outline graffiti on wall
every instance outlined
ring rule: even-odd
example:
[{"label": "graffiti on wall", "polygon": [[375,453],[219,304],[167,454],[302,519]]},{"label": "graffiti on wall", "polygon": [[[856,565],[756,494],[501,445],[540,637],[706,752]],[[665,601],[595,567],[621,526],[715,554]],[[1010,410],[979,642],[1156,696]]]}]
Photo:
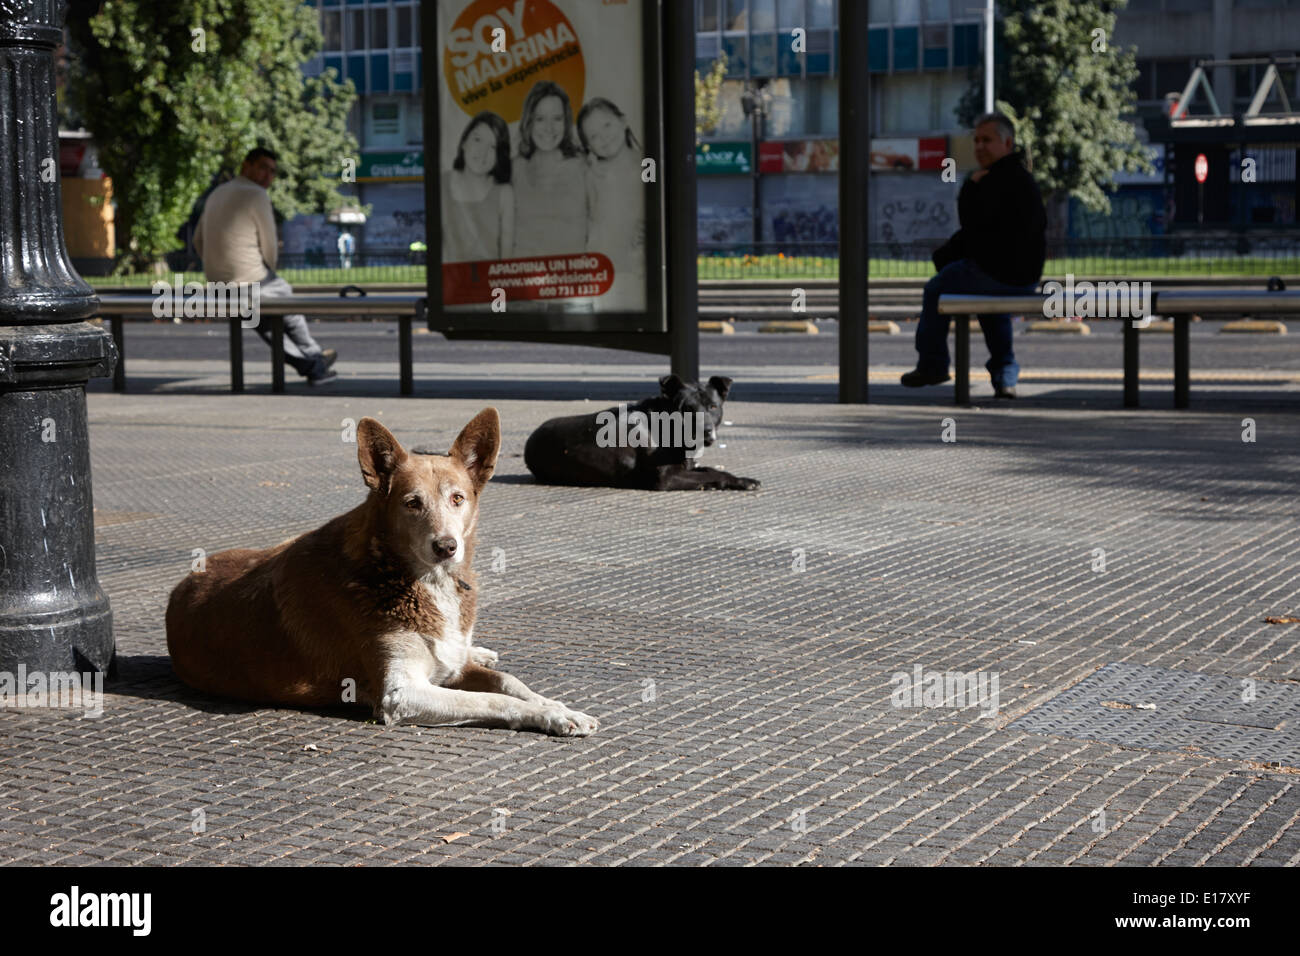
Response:
[{"label": "graffiti on wall", "polygon": [[312,253],[334,253],[339,232],[339,226],[327,222],[324,214],[298,215],[281,226],[281,234],[283,241],[282,253],[289,255],[302,255]]},{"label": "graffiti on wall", "polygon": [[1070,200],[1069,237],[1081,239],[1113,239],[1143,237],[1164,234],[1165,204],[1162,187],[1146,188],[1127,188],[1110,197],[1111,210],[1109,214],[1090,211],[1075,199]]},{"label": "graffiti on wall", "polygon": [[767,210],[771,215],[770,222],[771,236],[777,243],[838,243],[838,214],[836,209],[824,205],[814,209],[787,207],[773,211]]},{"label": "graffiti on wall", "polygon": [[872,177],[870,236],[873,243],[933,243],[937,245],[948,239],[958,228],[956,201],[959,185],[944,183],[935,175],[917,174],[913,175],[881,175]]},{"label": "graffiti on wall", "polygon": [[393,210],[384,214],[373,216],[366,224],[366,241],[371,247],[390,249],[407,249],[412,241],[425,241],[425,210],[421,208],[409,210]]}]

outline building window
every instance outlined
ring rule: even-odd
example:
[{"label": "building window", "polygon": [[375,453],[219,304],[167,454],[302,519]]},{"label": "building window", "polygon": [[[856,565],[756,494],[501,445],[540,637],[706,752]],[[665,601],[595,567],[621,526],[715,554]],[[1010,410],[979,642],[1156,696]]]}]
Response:
[{"label": "building window", "polygon": [[413,92],[413,77],[415,70],[415,60],[413,51],[395,51],[393,59],[394,81],[393,88],[395,92]]},{"label": "building window", "polygon": [[[828,28],[834,25],[834,0],[807,0],[808,6],[809,26],[816,28]],[[860,2],[860,0],[853,0],[853,2]]]},{"label": "building window", "polygon": [[804,25],[803,5],[802,0],[778,0],[778,26],[782,31],[791,30]]},{"label": "building window", "polygon": [[895,71],[906,70],[911,71],[918,69],[918,60],[919,32],[916,27],[896,27],[893,32],[893,67]]},{"label": "building window", "polygon": [[395,12],[396,30],[396,47],[405,48],[414,46],[412,24],[412,9],[408,7],[397,7]]},{"label": "building window", "polygon": [[717,59],[720,47],[720,41],[718,35],[696,35],[696,48],[697,68],[707,72],[711,67],[712,62]]},{"label": "building window", "polygon": [[923,69],[946,69],[948,65],[948,24],[927,24],[923,29]]},{"label": "building window", "polygon": [[980,52],[981,40],[980,35],[981,27],[977,24],[955,24],[953,30],[953,67],[965,67],[981,62]]},{"label": "building window", "polygon": [[768,84],[767,91],[770,95],[764,130],[767,138],[779,140],[812,137],[834,137],[838,131],[838,86],[833,78],[815,78],[804,80],[793,78],[776,80]]},{"label": "building window", "polygon": [[894,22],[898,24],[915,24],[920,22],[920,0],[895,0],[894,9]]},{"label": "building window", "polygon": [[396,102],[374,102],[372,106],[372,133],[377,136],[395,135],[400,133],[400,105]]},{"label": "building window", "polygon": [[831,53],[832,45],[831,32],[827,30],[813,30],[808,32],[807,41],[806,67],[808,75],[829,75],[831,71]]},{"label": "building window", "polygon": [[698,0],[697,6],[698,30],[704,32],[718,31],[718,6],[719,0]]},{"label": "building window", "polygon": [[773,31],[776,27],[776,17],[775,0],[751,0],[751,30],[755,32],[764,31]]},{"label": "building window", "polygon": [[887,73],[889,65],[889,28],[874,28],[868,30],[868,53],[869,71],[873,73]]},{"label": "building window", "polygon": [[743,76],[747,74],[748,59],[747,36],[724,36],[722,43],[722,50],[726,53],[728,61],[727,76]]},{"label": "building window", "polygon": [[349,51],[366,50],[365,33],[365,11],[347,11],[347,42]]},{"label": "building window", "polygon": [[768,77],[777,75],[776,38],[773,34],[753,35],[750,39],[750,75]]},{"label": "building window", "polygon": [[741,32],[748,30],[748,18],[746,0],[725,0],[726,6],[726,13],[723,27],[724,31]]},{"label": "building window", "polygon": [[337,11],[323,11],[321,25],[324,41],[324,51],[343,51],[342,38],[341,13]]},{"label": "building window", "polygon": [[803,72],[803,66],[805,58],[805,53],[795,53],[792,43],[784,42],[784,38],[777,45],[777,64],[779,76],[801,76]]},{"label": "building window", "polygon": [[389,53],[370,53],[370,81],[369,92],[374,93],[389,93],[390,86]]},{"label": "building window", "polygon": [[370,47],[377,49],[386,49],[390,46],[387,17],[388,13],[386,8],[371,8],[370,13]]}]

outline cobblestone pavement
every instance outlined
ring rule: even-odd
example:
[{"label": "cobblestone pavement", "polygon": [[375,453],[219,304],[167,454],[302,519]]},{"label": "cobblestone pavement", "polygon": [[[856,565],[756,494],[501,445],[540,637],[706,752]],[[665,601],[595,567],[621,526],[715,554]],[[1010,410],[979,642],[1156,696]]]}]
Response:
[{"label": "cobblestone pavement", "polygon": [[[851,406],[773,401],[729,403],[724,441],[705,461],[764,481],[756,493],[654,493],[536,486],[520,459],[526,434],[546,417],[599,407],[578,401],[498,400],[505,428],[502,462],[484,497],[478,557],[482,600],[476,640],[501,653],[500,665],[542,693],[601,718],[600,732],[582,740],[477,728],[383,728],[364,711],[282,711],[209,700],[177,683],[166,658],[162,608],[195,550],[270,545],[319,525],[362,499],[354,446],[341,441],[341,420],[376,415],[407,444],[445,445],[486,400],[303,395],[90,395],[99,577],[114,606],[119,666],[98,719],[60,710],[0,712],[0,862],[59,863],[977,864],[1295,864],[1300,862],[1300,771],[1276,755],[1297,752],[1300,625],[1265,623],[1267,616],[1299,615],[1295,481],[1300,469],[1300,417],[1268,409],[1254,415],[1257,441],[1243,443],[1240,411],[1134,412],[1028,407],[958,410],[938,404]],[[978,672],[986,696],[966,707],[931,694],[935,675]]]}]

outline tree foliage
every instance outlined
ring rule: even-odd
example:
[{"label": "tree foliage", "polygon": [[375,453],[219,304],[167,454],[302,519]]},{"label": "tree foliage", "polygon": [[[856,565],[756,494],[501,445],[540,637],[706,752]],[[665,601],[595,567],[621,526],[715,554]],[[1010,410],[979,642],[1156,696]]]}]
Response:
[{"label": "tree foliage", "polygon": [[[1032,159],[1034,176],[1045,193],[1073,195],[1093,212],[1110,212],[1108,191],[1114,192],[1113,175],[1118,170],[1149,172],[1153,169],[1129,119],[1134,112],[1137,71],[1134,51],[1114,44],[1115,12],[1127,5],[1127,0],[999,0],[1000,55],[995,65],[995,89],[999,106],[1015,121],[1017,146],[1026,148]],[[955,113],[961,123],[969,127],[983,111],[983,68],[981,63]]]},{"label": "tree foliage", "polygon": [[726,75],[728,61],[725,53],[720,53],[707,74],[703,78],[697,69],[694,74],[696,134],[697,138],[713,132],[721,121],[722,109],[719,102],[721,87]]},{"label": "tree foliage", "polygon": [[340,84],[333,69],[316,78],[303,76],[300,66],[324,45],[314,9],[294,0],[72,0],[68,22],[72,58],[68,79],[68,107],[94,135],[101,166],[113,180],[121,269],[149,267],[178,245],[175,234],[218,171],[237,172],[244,153],[259,144],[279,153],[279,174],[269,194],[277,214],[284,218],[343,204],[338,190],[345,157],[357,157],[359,149],[345,122],[356,93],[350,81]]}]

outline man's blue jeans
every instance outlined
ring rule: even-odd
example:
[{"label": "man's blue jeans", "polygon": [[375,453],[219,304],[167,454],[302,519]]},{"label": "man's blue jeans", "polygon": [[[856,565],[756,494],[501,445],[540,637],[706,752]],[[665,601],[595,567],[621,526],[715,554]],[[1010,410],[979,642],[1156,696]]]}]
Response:
[{"label": "man's blue jeans", "polygon": [[[950,316],[938,314],[938,301],[941,294],[995,295],[1000,294],[1030,294],[1036,290],[1036,284],[1021,286],[1008,285],[990,277],[971,259],[962,259],[949,264],[929,280],[924,288],[922,313],[917,328],[915,342],[919,355],[918,370],[947,375],[950,362],[947,340]],[[990,355],[986,366],[995,387],[1014,387],[1018,379],[1019,368],[1013,352],[1011,315],[1007,314],[979,316],[981,326]]]}]

